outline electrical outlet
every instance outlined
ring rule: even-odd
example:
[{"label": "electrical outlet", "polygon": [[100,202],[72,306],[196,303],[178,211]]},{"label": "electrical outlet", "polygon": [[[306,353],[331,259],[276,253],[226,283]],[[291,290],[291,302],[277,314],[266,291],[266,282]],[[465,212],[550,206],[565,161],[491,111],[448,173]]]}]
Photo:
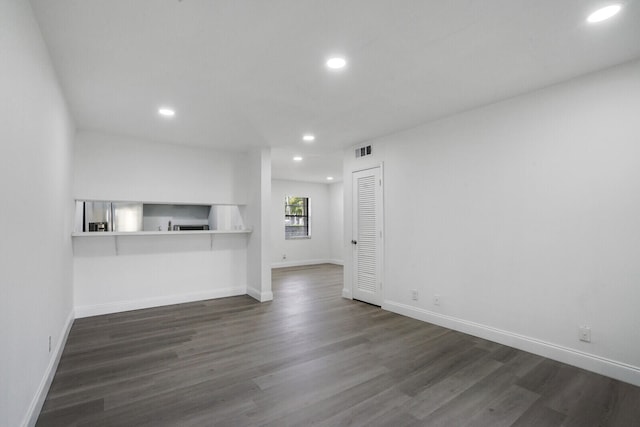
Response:
[{"label": "electrical outlet", "polygon": [[441,305],[440,304],[440,296],[439,294],[435,294],[433,298],[433,304],[437,306]]},{"label": "electrical outlet", "polygon": [[591,342],[591,331],[590,327],[586,326],[580,326],[579,329],[579,340],[585,342]]},{"label": "electrical outlet", "polygon": [[411,299],[415,301],[417,301],[419,299],[418,290],[416,289],[412,289],[411,292]]},{"label": "electrical outlet", "polygon": [[287,259],[287,255],[286,254],[282,254],[282,260],[286,260]]},{"label": "electrical outlet", "polygon": [[48,338],[48,349],[49,353],[51,352],[52,348],[52,338],[50,335]]}]

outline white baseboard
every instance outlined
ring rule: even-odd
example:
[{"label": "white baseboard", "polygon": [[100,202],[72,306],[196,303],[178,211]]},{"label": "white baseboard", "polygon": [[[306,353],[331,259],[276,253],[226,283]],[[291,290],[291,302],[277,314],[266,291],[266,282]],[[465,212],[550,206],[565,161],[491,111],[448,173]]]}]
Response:
[{"label": "white baseboard", "polygon": [[71,327],[75,318],[75,314],[72,309],[66,320],[61,334],[53,351],[52,356],[32,401],[21,425],[24,427],[34,427],[39,416],[55,374],[65,346]]},{"label": "white baseboard", "polygon": [[343,288],[342,293],[342,297],[348,299],[353,299],[351,290],[346,288]]},{"label": "white baseboard", "polygon": [[248,287],[247,286],[247,291],[246,293],[253,298],[260,302],[265,302],[274,300],[273,299],[273,294],[271,291],[267,292],[262,292],[254,288]]},{"label": "white baseboard", "polygon": [[275,262],[271,264],[271,268],[275,268],[294,267],[312,265],[326,264],[330,264],[343,265],[343,261],[335,259],[313,259],[309,260],[303,260],[287,261]]},{"label": "white baseboard", "polygon": [[148,308],[176,304],[234,296],[243,295],[247,293],[246,287],[230,287],[226,288],[218,289],[202,292],[147,298],[137,300],[121,301],[102,304],[79,306],[75,307],[76,318],[80,318],[106,314]]},{"label": "white baseboard", "polygon": [[640,387],[640,367],[634,366],[588,353],[503,330],[430,311],[400,303],[387,300],[383,302],[382,308],[389,311],[465,333],[555,360],[635,385]]}]

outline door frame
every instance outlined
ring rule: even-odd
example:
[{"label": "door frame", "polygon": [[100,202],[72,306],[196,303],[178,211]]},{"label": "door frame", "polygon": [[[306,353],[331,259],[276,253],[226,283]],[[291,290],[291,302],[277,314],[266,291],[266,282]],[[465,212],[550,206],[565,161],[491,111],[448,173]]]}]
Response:
[{"label": "door frame", "polygon": [[379,220],[381,233],[379,249],[380,264],[379,269],[380,275],[379,279],[380,283],[379,289],[380,307],[383,308],[385,301],[384,295],[385,293],[385,263],[386,229],[384,220],[385,216],[384,190],[385,186],[384,169],[384,161],[377,163],[371,163],[351,170],[349,202],[350,206],[348,219],[350,223],[351,235],[347,237],[347,245],[351,247],[349,258],[350,261],[349,278],[345,275],[344,279],[349,281],[349,286],[344,289],[349,291],[348,295],[343,292],[343,297],[354,299],[355,275],[355,260],[353,246],[350,242],[357,238],[356,232],[353,228],[355,209],[353,204],[355,189],[353,177],[355,173],[361,172],[373,169],[379,168],[380,180],[380,216]]}]

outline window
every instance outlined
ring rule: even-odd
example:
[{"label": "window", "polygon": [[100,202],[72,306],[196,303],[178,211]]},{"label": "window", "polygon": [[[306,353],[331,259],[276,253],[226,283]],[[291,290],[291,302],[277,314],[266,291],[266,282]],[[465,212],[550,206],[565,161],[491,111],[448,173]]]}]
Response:
[{"label": "window", "polygon": [[285,239],[310,238],[309,209],[309,199],[305,197],[291,196],[285,196]]}]

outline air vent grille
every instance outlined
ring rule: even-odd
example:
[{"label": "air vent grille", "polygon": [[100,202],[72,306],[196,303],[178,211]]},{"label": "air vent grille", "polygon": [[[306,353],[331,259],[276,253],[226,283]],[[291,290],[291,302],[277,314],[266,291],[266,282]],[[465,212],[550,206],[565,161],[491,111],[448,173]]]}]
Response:
[{"label": "air vent grille", "polygon": [[367,156],[372,154],[372,145],[362,147],[358,148],[355,149],[355,157],[357,158]]}]

